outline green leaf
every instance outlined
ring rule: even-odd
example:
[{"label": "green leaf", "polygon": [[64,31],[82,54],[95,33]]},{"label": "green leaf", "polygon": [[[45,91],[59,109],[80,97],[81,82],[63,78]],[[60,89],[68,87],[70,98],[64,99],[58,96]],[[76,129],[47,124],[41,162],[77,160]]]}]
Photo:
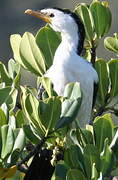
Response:
[{"label": "green leaf", "polygon": [[95,135],[95,139],[97,148],[98,148],[99,152],[103,151],[104,143],[104,142],[107,137],[109,141],[109,145],[111,143],[113,135],[113,123],[111,117],[111,115],[110,114],[106,114],[100,117],[96,117],[95,121],[94,122],[93,127]]},{"label": "green leaf", "polygon": [[96,166],[94,162],[92,168],[92,175],[91,180],[98,180],[98,173],[95,166]]},{"label": "green leaf", "polygon": [[104,46],[110,51],[114,52],[114,53],[118,54],[118,38],[116,34],[115,37],[109,37],[105,38],[104,42]]},{"label": "green leaf", "polygon": [[15,117],[16,115],[16,127],[19,128],[23,127],[23,124],[24,126],[27,122],[26,119],[22,110],[19,110],[17,111]]},{"label": "green leaf", "polygon": [[46,77],[41,77],[40,80],[41,83],[48,94],[49,98],[50,97],[53,95],[52,84],[50,79]]},{"label": "green leaf", "polygon": [[11,112],[13,110],[16,104],[16,100],[18,92],[17,89],[10,87],[6,87],[1,89],[0,90],[0,106],[4,103],[6,103],[10,110]]},{"label": "green leaf", "polygon": [[67,175],[66,180],[86,180],[86,179],[82,172],[76,169],[70,169],[67,173]]},{"label": "green leaf", "polygon": [[13,34],[15,35],[11,35],[10,38],[10,42],[12,49],[15,61],[16,61],[20,64],[26,69],[27,69],[27,68],[22,61],[21,57],[20,56],[20,50],[19,52],[21,40],[22,39],[20,35],[18,34]]},{"label": "green leaf", "polygon": [[1,62],[0,63],[0,78],[2,82],[5,82],[5,86],[6,85],[8,86],[12,84],[12,80],[9,75],[4,64]]},{"label": "green leaf", "polygon": [[108,34],[109,28],[110,30],[111,22],[112,18],[110,9],[102,4],[101,2],[97,1],[95,2],[93,2],[90,6],[90,10],[92,14],[94,22],[95,30],[96,33],[98,38],[99,38],[103,37],[107,32]]},{"label": "green leaf", "polygon": [[23,129],[27,138],[34,144],[38,144],[39,143],[39,139],[36,135],[35,137],[35,133],[34,135],[33,132],[29,125],[25,125],[24,124]]},{"label": "green leaf", "polygon": [[61,113],[61,101],[59,97],[52,97],[50,98],[49,98],[43,102],[40,102],[40,107],[39,116],[41,121],[43,125],[44,127],[45,125],[46,131],[46,135],[47,135],[49,131],[53,131],[54,130],[58,120],[59,120]]},{"label": "green leaf", "polygon": [[8,68],[9,76],[12,78],[15,85],[18,86],[20,81],[20,69],[21,71],[19,63],[17,63],[12,59],[10,59],[8,63]]},{"label": "green leaf", "polygon": [[45,59],[45,62],[48,68],[52,65],[55,52],[57,48],[61,41],[59,35],[49,27],[45,26],[46,27],[41,28],[38,32],[36,36],[36,42],[41,51],[42,52]]},{"label": "green leaf", "polygon": [[85,167],[83,153],[81,148],[77,145],[72,145],[65,151],[64,156],[64,160],[67,165],[72,169],[74,168],[77,169],[81,170],[84,174],[85,172]]},{"label": "green leaf", "polygon": [[61,102],[59,96],[58,98],[54,97],[49,98],[44,101],[39,101],[31,94],[27,96],[25,104],[26,109],[29,116],[30,121],[35,128],[36,128],[38,134],[39,129],[45,136],[47,136],[49,132],[54,130],[55,128],[55,126],[60,117],[61,111]]},{"label": "green leaf", "polygon": [[[109,101],[109,102],[106,107],[107,108],[111,109],[110,108],[112,109],[113,107],[115,110],[115,105],[117,107],[118,103],[118,95],[114,97]],[[116,109],[117,109],[117,108],[116,108]]]},{"label": "green leaf", "polygon": [[8,121],[6,116],[3,110],[0,108],[0,127],[8,123]]},{"label": "green leaf", "polygon": [[13,130],[10,126],[6,125],[5,125],[1,127],[2,142],[2,147],[1,158],[5,159],[4,158],[11,153],[13,146],[14,141]]},{"label": "green leaf", "polygon": [[56,180],[58,179],[61,180],[66,180],[66,174],[68,169],[67,165],[64,164],[64,162],[57,164],[55,168],[55,174]]},{"label": "green leaf", "polygon": [[81,105],[81,94],[80,87],[79,83],[75,82],[77,83],[70,83],[65,87],[64,96],[70,99],[66,99],[62,102],[62,106],[61,117],[56,126],[56,128],[59,128],[64,127],[64,126],[69,124],[72,123],[72,122],[76,117],[78,113],[80,105]]},{"label": "green leaf", "polygon": [[118,150],[117,152],[118,146],[118,130],[117,130],[114,137],[113,137],[112,141],[110,145],[110,147],[112,150],[117,156],[118,158]]},{"label": "green leaf", "polygon": [[21,40],[20,47],[19,52],[20,50],[20,55],[23,63],[28,70],[35,74],[39,76],[43,75],[45,72],[46,71],[45,66],[44,60],[42,54],[35,41],[35,40],[34,36],[31,33],[25,32]]},{"label": "green leaf", "polygon": [[13,151],[10,156],[10,166],[15,165],[17,161],[19,158],[20,154],[20,150],[18,149],[17,149]]},{"label": "green leaf", "polygon": [[57,123],[56,128],[56,129],[61,128],[65,126],[70,124],[71,122],[72,124],[73,119],[74,121],[78,113],[79,108],[81,104],[81,99],[75,100],[70,99],[66,99],[62,104],[62,110],[61,117]]},{"label": "green leaf", "polygon": [[108,65],[109,67],[109,72],[111,85],[110,94],[110,99],[111,99],[116,96],[118,95],[118,59],[114,60],[109,61]]},{"label": "green leaf", "polygon": [[64,91],[64,97],[66,97],[70,99],[77,100],[75,99],[81,98],[81,92],[80,87],[80,83],[76,82],[72,82],[72,83],[67,84]]},{"label": "green leaf", "polygon": [[17,149],[19,149],[21,152],[23,150],[25,143],[25,136],[24,132],[22,128],[20,128],[19,132],[14,142],[13,151]]},{"label": "green leaf", "polygon": [[103,150],[100,155],[100,171],[102,172],[103,176],[108,175],[106,176],[110,175],[110,172],[113,166],[114,166],[113,153],[109,146],[109,142],[108,139],[105,139],[104,144]]},{"label": "green leaf", "polygon": [[86,33],[86,38],[90,41],[92,41],[94,37],[95,33],[94,35],[94,25],[92,16],[90,11],[86,4],[81,4],[78,6],[77,7],[75,10],[75,14],[76,12],[78,16],[79,14],[84,24],[85,29]]},{"label": "green leaf", "polygon": [[75,128],[77,129],[72,129],[70,133],[70,137],[74,144],[79,145],[77,146],[81,145],[83,147],[87,144],[92,144],[93,142],[93,137],[91,132],[85,129]]},{"label": "green leaf", "polygon": [[44,136],[46,132],[46,130],[44,126],[43,128],[41,121],[39,117],[39,111],[38,113],[39,109],[39,102],[33,95],[29,94],[28,96],[24,97],[23,102],[24,100],[25,114],[28,119],[32,129],[35,135],[39,136],[37,137]]},{"label": "green leaf", "polygon": [[107,66],[107,63],[104,61],[106,60],[100,59],[96,61],[95,64],[95,68],[98,74],[99,78],[99,84],[98,95],[98,99],[97,99],[99,103],[103,106],[105,103],[107,93],[108,95],[109,81]]},{"label": "green leaf", "polygon": [[88,179],[91,179],[92,177],[93,164],[95,164],[95,166],[98,172],[100,168],[100,155],[98,150],[97,147],[91,144],[87,144],[85,148],[84,147],[84,152],[83,154],[84,158],[84,162],[85,166]]}]

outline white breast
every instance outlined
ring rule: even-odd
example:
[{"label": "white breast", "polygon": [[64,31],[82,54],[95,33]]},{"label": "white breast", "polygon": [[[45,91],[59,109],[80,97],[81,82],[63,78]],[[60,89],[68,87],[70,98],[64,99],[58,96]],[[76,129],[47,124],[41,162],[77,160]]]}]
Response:
[{"label": "white breast", "polygon": [[80,82],[81,89],[83,94],[83,97],[81,106],[79,110],[78,117],[78,121],[77,121],[80,126],[81,127],[85,127],[85,125],[89,122],[91,115],[92,104],[93,98],[93,94],[94,82],[96,82],[98,81],[98,77],[96,72],[90,63],[89,63],[81,57],[77,55],[74,51],[69,51],[69,49],[65,49],[65,48],[62,43],[58,48],[55,54],[53,65],[50,68],[45,75],[46,76],[50,78],[54,86],[54,90],[59,94],[57,95],[63,95],[64,89],[66,84],[67,84],[70,82]]}]

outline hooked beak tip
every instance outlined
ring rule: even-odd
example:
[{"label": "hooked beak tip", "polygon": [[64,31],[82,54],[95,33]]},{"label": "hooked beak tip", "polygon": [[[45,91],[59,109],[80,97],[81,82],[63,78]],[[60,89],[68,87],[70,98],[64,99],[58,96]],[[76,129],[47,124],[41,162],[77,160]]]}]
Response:
[{"label": "hooked beak tip", "polygon": [[46,22],[49,23],[51,23],[51,20],[49,16],[39,11],[35,11],[30,9],[27,9],[27,11],[26,9],[24,13],[30,15],[34,16],[41,19]]},{"label": "hooked beak tip", "polygon": [[32,10],[31,9],[27,9],[27,11],[26,9],[24,13],[27,14],[32,14]]}]

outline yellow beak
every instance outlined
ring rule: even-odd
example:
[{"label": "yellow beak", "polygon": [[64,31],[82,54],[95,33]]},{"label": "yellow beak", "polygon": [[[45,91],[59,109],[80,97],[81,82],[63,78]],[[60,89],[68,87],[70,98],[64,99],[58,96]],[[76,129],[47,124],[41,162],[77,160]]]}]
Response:
[{"label": "yellow beak", "polygon": [[41,19],[46,22],[49,23],[51,23],[51,19],[49,15],[48,17],[48,15],[43,13],[44,12],[39,11],[35,11],[30,9],[27,9],[25,12],[25,14],[31,15]]}]

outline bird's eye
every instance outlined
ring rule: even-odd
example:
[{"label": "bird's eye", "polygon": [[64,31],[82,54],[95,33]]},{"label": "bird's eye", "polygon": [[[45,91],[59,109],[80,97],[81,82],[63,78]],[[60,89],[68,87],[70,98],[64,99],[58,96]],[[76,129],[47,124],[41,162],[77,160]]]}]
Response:
[{"label": "bird's eye", "polygon": [[54,14],[52,13],[48,16],[53,17],[54,17]]}]

